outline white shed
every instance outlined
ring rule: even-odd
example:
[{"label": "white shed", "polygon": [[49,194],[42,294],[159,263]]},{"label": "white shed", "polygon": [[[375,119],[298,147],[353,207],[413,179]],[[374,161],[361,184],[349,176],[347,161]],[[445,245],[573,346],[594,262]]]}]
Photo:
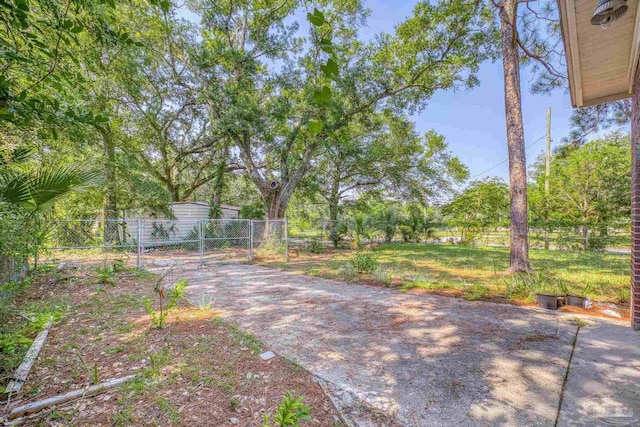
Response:
[{"label": "white shed", "polygon": [[[176,220],[204,220],[209,218],[210,205],[205,202],[173,202],[170,206]],[[222,215],[222,219],[235,219],[239,218],[239,214],[240,208],[238,207],[227,205],[221,205]]]},{"label": "white shed", "polygon": [[175,202],[170,205],[170,208],[176,220],[180,221],[189,220],[204,220],[209,218],[209,204],[204,202]]},{"label": "white shed", "polygon": [[240,208],[238,207],[222,204],[224,205],[221,205],[222,214],[222,218],[229,219],[235,219],[239,218],[239,214]]}]

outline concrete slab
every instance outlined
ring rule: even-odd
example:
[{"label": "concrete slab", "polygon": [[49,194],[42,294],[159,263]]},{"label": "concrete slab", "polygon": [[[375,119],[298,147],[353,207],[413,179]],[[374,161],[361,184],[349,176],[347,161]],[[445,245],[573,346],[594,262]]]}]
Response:
[{"label": "concrete slab", "polygon": [[581,426],[640,426],[640,333],[634,331],[629,327],[596,320],[593,325],[581,328],[577,338],[574,354],[568,376],[558,423],[558,427]]},{"label": "concrete slab", "polygon": [[[294,360],[319,377],[350,420],[359,425],[456,426],[501,425],[553,426],[556,422],[563,383],[577,328],[576,323],[556,312],[482,302],[471,302],[432,295],[404,294],[395,290],[336,282],[250,265],[220,265],[201,270],[185,270],[174,273],[175,277],[184,277],[192,284],[187,288],[188,298],[196,301],[205,297],[227,318],[258,337],[277,353]],[[593,408],[584,400],[597,394],[600,403],[614,401],[624,408],[637,409],[638,359],[638,337],[628,328],[598,321],[596,326],[581,328],[573,358],[576,370],[569,373],[559,425],[592,425],[607,418],[592,418]],[[603,376],[612,379],[603,390],[600,386]],[[391,419],[370,414],[392,414]],[[636,360],[632,363],[623,363],[630,357]]]}]

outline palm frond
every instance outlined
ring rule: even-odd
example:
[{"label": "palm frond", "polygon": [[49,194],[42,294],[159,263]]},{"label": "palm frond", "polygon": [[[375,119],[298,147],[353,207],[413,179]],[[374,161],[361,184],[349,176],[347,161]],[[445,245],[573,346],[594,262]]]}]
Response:
[{"label": "palm frond", "polygon": [[15,149],[8,154],[0,152],[0,166],[4,166],[13,163],[22,163],[30,159],[33,155],[34,150],[33,147],[26,146]]},{"label": "palm frond", "polygon": [[34,210],[41,211],[48,209],[55,200],[73,190],[93,184],[97,181],[99,174],[93,171],[85,171],[72,167],[50,167],[38,171],[32,174],[28,184],[31,195],[30,201]]},{"label": "palm frond", "polygon": [[0,170],[0,200],[13,204],[22,205],[29,202],[32,196],[29,184],[29,176],[23,173],[14,171]]}]

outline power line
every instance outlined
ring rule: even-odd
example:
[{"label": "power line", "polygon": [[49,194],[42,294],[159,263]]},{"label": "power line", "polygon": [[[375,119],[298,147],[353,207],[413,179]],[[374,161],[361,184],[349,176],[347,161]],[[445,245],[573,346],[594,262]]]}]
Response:
[{"label": "power line", "polygon": [[[494,165],[488,169],[468,179],[472,180],[489,172],[499,166],[505,163],[510,159],[507,158],[502,161]],[[525,147],[525,151],[546,137],[544,134],[543,136],[542,136]]]}]

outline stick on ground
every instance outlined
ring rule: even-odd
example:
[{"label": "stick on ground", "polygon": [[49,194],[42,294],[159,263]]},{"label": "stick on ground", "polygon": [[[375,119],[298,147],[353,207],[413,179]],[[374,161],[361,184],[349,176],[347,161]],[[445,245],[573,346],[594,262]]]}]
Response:
[{"label": "stick on ground", "polygon": [[8,418],[12,420],[24,415],[38,412],[48,407],[68,402],[77,399],[94,396],[107,390],[122,384],[136,376],[135,374],[121,378],[113,379],[105,382],[82,389],[76,390],[31,403],[19,406],[11,410]]}]

